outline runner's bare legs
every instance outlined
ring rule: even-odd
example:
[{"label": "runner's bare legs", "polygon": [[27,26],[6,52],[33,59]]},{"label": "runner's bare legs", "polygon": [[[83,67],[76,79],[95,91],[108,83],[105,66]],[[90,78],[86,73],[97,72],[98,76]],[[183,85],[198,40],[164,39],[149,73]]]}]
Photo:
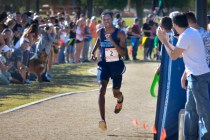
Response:
[{"label": "runner's bare legs", "polygon": [[101,117],[101,121],[99,123],[99,127],[103,130],[107,130],[107,128],[105,118],[105,98],[106,90],[108,82],[104,80],[100,80],[102,81],[99,81],[100,88],[99,93],[99,101],[98,99],[100,113]]}]

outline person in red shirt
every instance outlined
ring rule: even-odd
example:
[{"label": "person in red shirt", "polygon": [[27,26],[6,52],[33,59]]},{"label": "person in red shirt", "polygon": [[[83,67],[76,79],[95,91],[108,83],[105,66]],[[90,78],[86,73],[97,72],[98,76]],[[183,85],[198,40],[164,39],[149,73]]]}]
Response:
[{"label": "person in red shirt", "polygon": [[136,58],[138,49],[139,41],[139,40],[141,36],[140,33],[141,35],[140,25],[139,27],[140,19],[139,18],[135,18],[135,22],[132,27],[132,36],[134,43],[132,43],[132,48],[133,46],[132,53],[133,60],[139,60]]}]

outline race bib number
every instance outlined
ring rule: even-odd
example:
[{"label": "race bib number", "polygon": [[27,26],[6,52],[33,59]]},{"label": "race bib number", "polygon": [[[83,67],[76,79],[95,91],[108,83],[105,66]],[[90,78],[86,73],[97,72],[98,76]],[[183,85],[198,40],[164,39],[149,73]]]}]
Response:
[{"label": "race bib number", "polygon": [[119,61],[119,55],[116,49],[117,48],[105,48],[105,52],[106,62],[110,62]]}]

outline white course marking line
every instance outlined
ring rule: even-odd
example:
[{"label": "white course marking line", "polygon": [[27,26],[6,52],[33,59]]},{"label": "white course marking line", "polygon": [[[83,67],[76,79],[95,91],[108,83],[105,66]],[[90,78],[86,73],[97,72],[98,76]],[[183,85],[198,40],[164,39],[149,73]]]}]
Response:
[{"label": "white course marking line", "polygon": [[[0,112],[0,116],[1,115],[11,112],[21,109],[37,104],[50,100],[65,96],[76,94],[86,93],[88,92],[92,92],[99,91],[99,89],[95,89],[91,90],[84,91],[74,92],[69,92],[60,94],[46,98],[36,101],[26,104],[10,109],[2,112]],[[94,75],[95,75],[97,74],[93,71],[97,71],[97,69],[95,68],[91,69],[89,69],[88,72]],[[110,86],[106,88],[108,88],[108,89],[112,87]]]},{"label": "white course marking line", "polygon": [[[99,91],[99,89],[95,89],[91,90],[84,91],[74,92],[69,92],[60,94],[46,98],[36,101],[26,104],[10,109],[2,112],[0,112],[0,116],[1,115],[11,112],[21,109],[37,104],[50,100],[65,96],[76,94],[86,93],[88,92],[92,92]],[[94,75],[96,75],[96,73],[94,73],[94,70],[96,69],[89,69],[88,72]],[[112,86],[108,87],[106,88],[112,88],[110,87]]]},{"label": "white course marking line", "polygon": [[100,89],[96,89],[92,90],[86,91],[72,92],[64,93],[53,96],[46,98],[36,101],[26,104],[13,108],[2,112],[0,112],[0,115],[11,112],[21,109],[31,106],[37,104],[50,100],[65,96],[69,95],[78,94],[89,92],[99,91],[98,90]]}]

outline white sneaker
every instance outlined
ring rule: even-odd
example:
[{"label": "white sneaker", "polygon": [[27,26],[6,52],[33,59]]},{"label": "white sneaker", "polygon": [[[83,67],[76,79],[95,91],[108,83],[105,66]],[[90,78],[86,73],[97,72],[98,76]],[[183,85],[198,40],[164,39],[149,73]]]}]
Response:
[{"label": "white sneaker", "polygon": [[27,79],[23,82],[26,84],[33,84],[31,83],[33,82],[28,79]]}]

